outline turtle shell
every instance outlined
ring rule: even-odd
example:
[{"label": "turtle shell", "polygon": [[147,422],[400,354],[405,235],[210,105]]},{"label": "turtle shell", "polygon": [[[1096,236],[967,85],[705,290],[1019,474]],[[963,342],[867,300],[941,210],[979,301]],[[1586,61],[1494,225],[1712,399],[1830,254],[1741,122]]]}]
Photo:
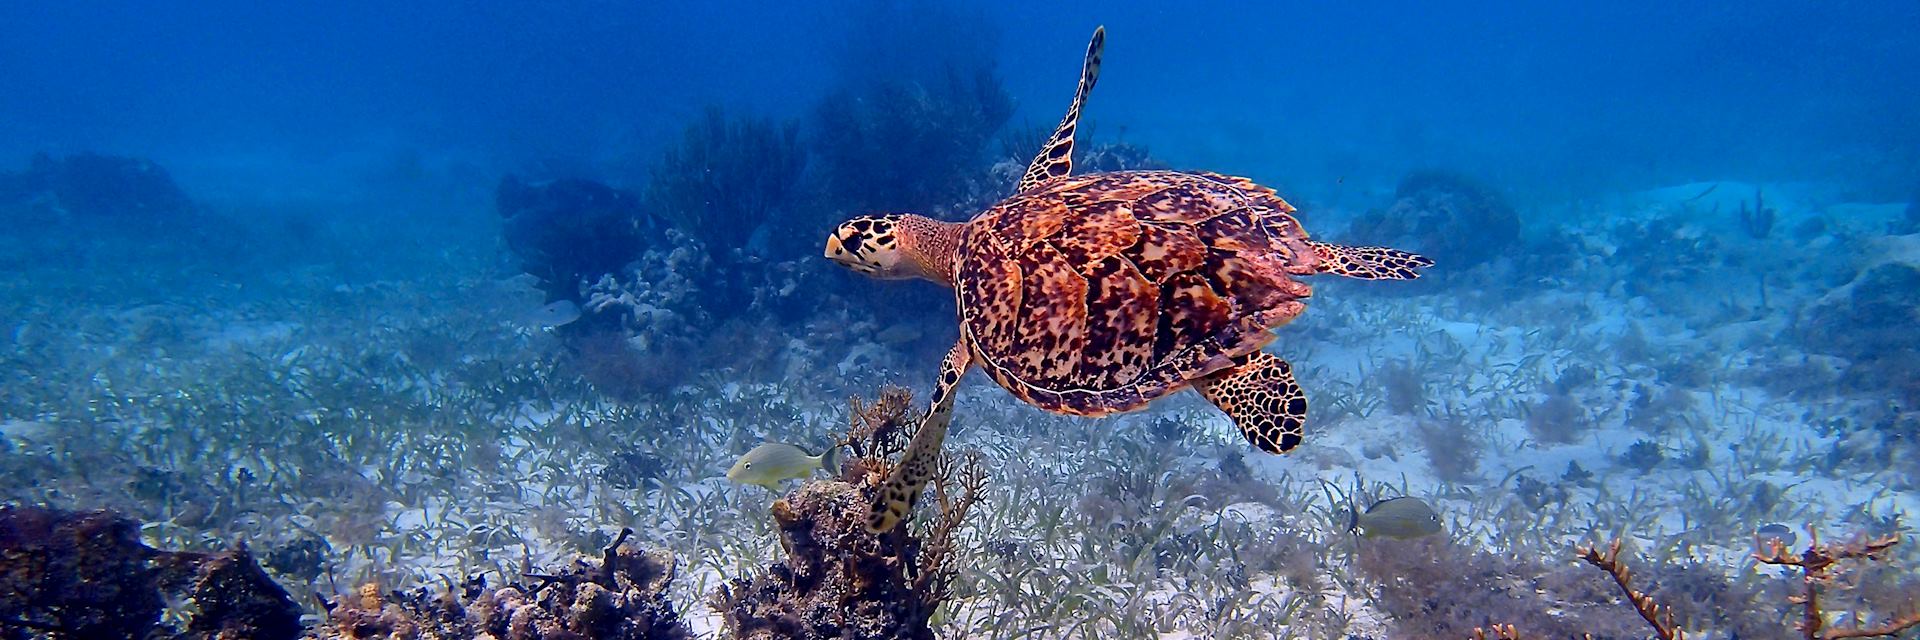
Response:
[{"label": "turtle shell", "polygon": [[1247,179],[1213,174],[1164,171],[1128,171],[1057,178],[1012,197],[974,218],[960,247],[955,287],[962,329],[978,361],[994,380],[1024,401],[1057,413],[1094,416],[1127,411],[1184,388],[1194,379],[1230,366],[1234,357],[1256,351],[1275,337],[1270,331],[1300,314],[1312,289],[1291,276],[1314,273],[1321,261],[1285,200]]}]

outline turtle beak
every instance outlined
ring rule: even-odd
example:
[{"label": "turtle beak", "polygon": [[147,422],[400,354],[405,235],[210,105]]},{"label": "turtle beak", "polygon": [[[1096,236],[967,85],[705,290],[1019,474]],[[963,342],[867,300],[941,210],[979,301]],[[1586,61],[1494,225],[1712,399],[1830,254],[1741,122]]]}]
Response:
[{"label": "turtle beak", "polygon": [[824,257],[831,259],[837,260],[846,253],[839,237],[835,234],[828,237],[825,246]]}]

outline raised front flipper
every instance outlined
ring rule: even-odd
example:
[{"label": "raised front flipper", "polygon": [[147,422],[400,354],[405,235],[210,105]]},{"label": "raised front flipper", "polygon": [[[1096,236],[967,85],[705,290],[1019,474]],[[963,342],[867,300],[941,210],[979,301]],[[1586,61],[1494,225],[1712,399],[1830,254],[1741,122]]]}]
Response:
[{"label": "raised front flipper", "polygon": [[1418,269],[1433,266],[1433,260],[1414,253],[1383,247],[1353,247],[1313,241],[1307,243],[1322,255],[1323,260],[1319,272],[1360,279],[1377,280],[1389,279],[1398,280],[1410,280],[1419,278]]},{"label": "raised front flipper", "polygon": [[1089,44],[1083,63],[1083,68],[1075,96],[1065,117],[1032,161],[1016,188],[1016,193],[1024,191],[1049,179],[1071,174],[1074,138],[1084,104],[1098,77],[1104,45],[1104,27],[1098,27]]},{"label": "raised front flipper", "polygon": [[933,392],[931,407],[915,432],[898,464],[894,467],[872,503],[866,525],[869,531],[878,534],[890,530],[909,515],[925,487],[937,471],[942,447],[950,422],[957,384],[971,365],[970,349],[964,338],[948,352],[942,364],[940,375]]},{"label": "raised front flipper", "polygon": [[1290,363],[1272,355],[1257,351],[1236,359],[1234,366],[1195,381],[1194,387],[1205,398],[1228,415],[1242,431],[1247,440],[1262,451],[1279,454],[1292,450],[1302,442],[1308,401],[1295,381]]}]

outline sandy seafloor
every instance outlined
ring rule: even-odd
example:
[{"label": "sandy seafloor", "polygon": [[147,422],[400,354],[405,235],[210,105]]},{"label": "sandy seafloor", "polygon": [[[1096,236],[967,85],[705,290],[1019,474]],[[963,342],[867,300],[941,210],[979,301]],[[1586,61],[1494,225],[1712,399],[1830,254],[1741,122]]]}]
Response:
[{"label": "sandy seafloor", "polygon": [[[1311,308],[1268,349],[1293,361],[1314,406],[1306,445],[1285,458],[1253,453],[1225,417],[1187,393],[1139,414],[1099,420],[1053,417],[1021,404],[976,373],[964,385],[951,449],[979,448],[991,469],[990,499],[965,537],[974,554],[944,628],[955,637],[1108,637],[1123,619],[1170,637],[1383,637],[1392,624],[1354,565],[1357,540],[1343,531],[1349,503],[1403,492],[1429,500],[1458,542],[1566,566],[1572,544],[1623,534],[1648,567],[1685,558],[1745,580],[1772,579],[1749,559],[1753,527],[1775,521],[1836,536],[1889,526],[1920,507],[1920,449],[1862,421],[1886,414],[1891,398],[1842,386],[1843,360],[1810,351],[1796,336],[1796,317],[1875,260],[1920,261],[1920,238],[1884,235],[1905,204],[1848,203],[1816,185],[1760,185],[1781,217],[1769,239],[1745,237],[1729,214],[1757,185],[1698,183],[1576,202],[1521,205],[1531,244],[1565,240],[1571,264],[1546,274],[1513,260],[1417,288],[1319,278]],[[674,600],[703,634],[718,629],[705,594],[780,553],[766,517],[774,494],[720,477],[739,452],[764,439],[815,447],[844,426],[847,396],[898,383],[926,392],[945,333],[882,344],[872,338],[888,329],[852,311],[713,345],[755,354],[752,371],[690,370],[671,392],[616,402],[576,379],[558,339],[521,316],[540,301],[523,281],[502,276],[490,248],[454,248],[417,259],[418,270],[344,278],[331,266],[232,275],[176,255],[147,270],[129,258],[24,268],[6,274],[9,387],[0,420],[6,500],[128,510],[154,545],[207,549],[241,538],[265,555],[324,539],[319,572],[276,569],[295,592],[337,593],[368,579],[404,589],[484,570],[507,574],[593,551],[621,526],[681,559]],[[1709,241],[1697,256],[1639,252],[1615,227],[1656,218],[1678,221],[1676,238]],[[1529,426],[1529,417],[1558,393],[1574,400],[1563,442]],[[1340,211],[1302,213],[1319,236],[1339,240]],[[1655,444],[1664,457],[1636,466],[1624,456],[1639,441]],[[1828,224],[1816,238],[1792,231],[1816,216]],[[1665,259],[1689,262],[1683,271],[1647,268]],[[1585,481],[1567,478],[1570,463],[1593,474]],[[1304,562],[1260,554],[1310,554]]]}]

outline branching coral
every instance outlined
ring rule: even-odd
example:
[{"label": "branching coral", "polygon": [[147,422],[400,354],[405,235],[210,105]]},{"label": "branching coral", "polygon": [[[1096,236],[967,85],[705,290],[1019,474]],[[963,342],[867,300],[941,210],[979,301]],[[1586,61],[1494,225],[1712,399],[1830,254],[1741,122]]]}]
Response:
[{"label": "branching coral", "polygon": [[[1823,587],[1836,585],[1835,566],[1850,560],[1888,561],[1890,551],[1900,540],[1894,535],[1862,539],[1854,542],[1821,544],[1813,530],[1809,527],[1810,543],[1801,553],[1790,553],[1779,537],[1769,539],[1767,548],[1754,554],[1754,559],[1765,564],[1796,567],[1801,571],[1802,592],[1787,597],[1788,602],[1800,606],[1802,612],[1796,628],[1806,640],[1839,640],[1853,638],[1893,637],[1920,626],[1920,608],[1914,608],[1912,596],[1907,598],[1907,610],[1874,623],[1841,628],[1828,628],[1828,615],[1820,601]],[[1670,606],[1660,603],[1648,592],[1634,587],[1632,570],[1619,558],[1623,543],[1617,538],[1604,548],[1583,545],[1576,548],[1576,556],[1581,560],[1606,572],[1634,609],[1661,640],[1683,640],[1689,636]],[[1514,624],[1494,624],[1488,627],[1476,627],[1473,632],[1474,639],[1520,640],[1523,636]],[[1589,632],[1584,636],[1590,640],[1595,637]]]},{"label": "branching coral", "polygon": [[1810,545],[1799,554],[1789,553],[1781,541],[1773,539],[1765,552],[1755,554],[1755,559],[1766,564],[1797,567],[1802,573],[1803,593],[1789,597],[1790,602],[1803,606],[1803,615],[1798,627],[1808,640],[1834,640],[1838,639],[1894,636],[1908,629],[1920,627],[1920,609],[1913,609],[1870,626],[1828,629],[1820,601],[1821,588],[1834,582],[1833,569],[1839,562],[1857,559],[1885,561],[1889,550],[1899,543],[1898,537],[1891,535],[1846,543],[1820,544],[1816,532],[1809,528]]},{"label": "branching coral", "polygon": [[1605,606],[1605,597],[1559,579],[1528,581],[1524,576],[1552,576],[1553,571],[1534,560],[1485,551],[1435,536],[1416,540],[1362,539],[1355,566],[1374,585],[1376,603],[1382,611],[1396,617],[1395,638],[1463,638],[1489,619],[1516,623],[1522,628],[1559,637],[1571,636],[1581,629],[1604,630],[1603,635],[1622,635],[1630,626]]},{"label": "branching coral", "polygon": [[1548,444],[1564,444],[1574,442],[1591,425],[1591,421],[1574,398],[1567,393],[1553,393],[1529,410],[1525,422],[1528,432],[1541,442]]},{"label": "branching coral", "polygon": [[913,591],[920,597],[925,608],[931,611],[950,596],[953,582],[959,571],[958,559],[959,553],[956,537],[968,515],[984,496],[987,478],[980,453],[970,450],[958,459],[950,455],[943,458],[933,484],[937,514],[928,526],[913,581]]},{"label": "branching coral", "polygon": [[1643,619],[1650,625],[1661,640],[1684,640],[1686,633],[1677,626],[1672,609],[1656,604],[1650,596],[1633,588],[1631,571],[1624,563],[1618,562],[1622,542],[1615,539],[1604,552],[1594,547],[1582,546],[1576,549],[1576,555],[1584,561],[1607,572]]},{"label": "branching coral", "polygon": [[1763,194],[1756,188],[1753,208],[1748,208],[1746,201],[1741,201],[1738,213],[1741,228],[1749,237],[1758,240],[1763,240],[1769,236],[1776,220],[1777,210],[1765,206]]}]

